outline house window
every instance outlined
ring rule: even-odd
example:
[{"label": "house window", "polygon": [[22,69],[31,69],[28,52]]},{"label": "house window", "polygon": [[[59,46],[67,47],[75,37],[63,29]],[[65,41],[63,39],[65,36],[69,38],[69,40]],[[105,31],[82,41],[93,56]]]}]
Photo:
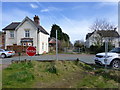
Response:
[{"label": "house window", "polygon": [[28,46],[32,46],[32,43],[28,43]]},{"label": "house window", "polygon": [[44,43],[42,43],[42,49],[44,52]]},{"label": "house window", "polygon": [[23,43],[23,46],[26,46],[26,43]]},{"label": "house window", "polygon": [[25,30],[25,37],[30,37],[30,31],[29,30]]},{"label": "house window", "polygon": [[10,38],[14,38],[14,31],[10,31]]},{"label": "house window", "polygon": [[47,42],[46,44],[46,52],[47,50]]}]

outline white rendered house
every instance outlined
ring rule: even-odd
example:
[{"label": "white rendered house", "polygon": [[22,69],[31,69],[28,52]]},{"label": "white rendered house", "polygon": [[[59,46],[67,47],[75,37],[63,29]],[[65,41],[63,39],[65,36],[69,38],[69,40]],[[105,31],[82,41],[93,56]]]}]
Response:
[{"label": "white rendered house", "polygon": [[26,17],[21,21],[23,22],[13,22],[7,26],[3,29],[5,32],[6,33],[5,38],[5,48],[7,48],[7,46],[15,44],[17,45],[28,46],[32,46],[36,47],[36,54],[41,54],[45,52],[48,52],[48,39],[49,35],[47,31],[40,25],[39,21],[39,17],[35,15],[34,20],[34,21],[29,18],[30,17]]},{"label": "white rendered house", "polygon": [[93,33],[88,33],[86,36],[86,47],[89,48],[90,48],[91,45],[95,45],[93,46],[98,45],[103,45],[103,44],[105,41],[106,36],[108,38],[108,42],[112,42],[110,43],[116,47],[119,47],[119,37],[120,37],[118,32],[115,30],[98,30],[96,31],[91,32]]}]

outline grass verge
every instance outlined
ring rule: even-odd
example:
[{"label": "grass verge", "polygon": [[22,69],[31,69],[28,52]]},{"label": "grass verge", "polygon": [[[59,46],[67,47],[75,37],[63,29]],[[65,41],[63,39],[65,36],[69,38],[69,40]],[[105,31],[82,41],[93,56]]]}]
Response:
[{"label": "grass verge", "polygon": [[11,64],[10,66],[4,69],[2,74],[3,82],[2,81],[3,88],[42,88],[61,88],[59,87],[66,88],[118,88],[118,86],[120,83],[120,79],[119,75],[120,71],[112,70],[107,70],[107,72],[104,68],[100,68],[95,66],[88,65],[83,63],[78,60],[76,61],[57,61],[47,62],[49,61],[41,62],[36,61],[26,62],[20,62]]}]

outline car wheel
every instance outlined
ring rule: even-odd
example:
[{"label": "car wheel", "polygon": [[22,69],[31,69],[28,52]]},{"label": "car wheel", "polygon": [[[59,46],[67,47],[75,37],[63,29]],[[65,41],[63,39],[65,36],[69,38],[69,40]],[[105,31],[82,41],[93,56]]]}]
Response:
[{"label": "car wheel", "polygon": [[7,56],[5,54],[1,54],[1,57],[4,58]]},{"label": "car wheel", "polygon": [[116,60],[112,61],[112,68],[116,69],[120,69],[120,60]]}]

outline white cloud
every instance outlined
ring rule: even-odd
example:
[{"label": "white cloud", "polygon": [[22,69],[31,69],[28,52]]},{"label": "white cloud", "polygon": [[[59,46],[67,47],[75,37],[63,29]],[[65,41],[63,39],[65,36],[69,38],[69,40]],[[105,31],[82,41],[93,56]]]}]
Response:
[{"label": "white cloud", "polygon": [[45,12],[56,11],[61,11],[62,9],[54,7],[50,7],[46,8],[42,7],[45,8],[41,10],[41,12]]},{"label": "white cloud", "polygon": [[42,9],[41,12],[49,12],[49,9]]},{"label": "white cloud", "polygon": [[34,4],[30,4],[31,7],[34,8],[38,8],[38,6]]}]

